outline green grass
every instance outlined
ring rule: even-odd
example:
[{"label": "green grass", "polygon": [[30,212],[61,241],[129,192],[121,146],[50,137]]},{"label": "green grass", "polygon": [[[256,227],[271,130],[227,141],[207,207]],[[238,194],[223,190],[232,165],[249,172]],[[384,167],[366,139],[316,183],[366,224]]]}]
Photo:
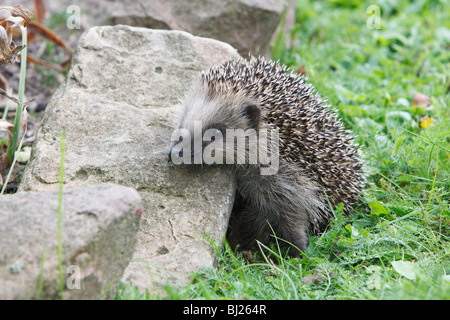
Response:
[{"label": "green grass", "polygon": [[[272,56],[296,70],[302,65],[318,92],[339,110],[346,126],[354,131],[367,163],[368,183],[363,201],[350,217],[343,217],[337,209],[338,218],[322,236],[312,238],[305,256],[301,259],[287,259],[275,250],[263,249],[264,254],[272,256],[252,263],[224,248],[217,248],[218,268],[201,270],[195,273],[190,284],[184,288],[167,287],[169,299],[450,299],[450,109],[449,103],[450,43],[450,5],[448,1],[408,1],[380,0],[375,3],[381,7],[381,29],[370,29],[366,26],[367,8],[372,2],[335,0],[331,1],[298,1],[297,22],[292,34],[279,37]],[[138,292],[136,288],[122,285],[117,297],[123,299],[148,299],[153,297]],[[431,98],[432,109],[411,105],[417,91]],[[438,123],[425,130],[418,125],[421,116],[431,116]],[[286,47],[284,39],[293,38],[292,47]],[[313,276],[314,282],[303,282],[302,277]]]},{"label": "green grass", "polygon": [[[19,82],[18,95],[18,99],[19,103],[17,109],[14,121],[14,125],[10,142],[10,146],[7,151],[8,163],[12,164],[15,159],[16,151],[21,149],[16,146],[22,142],[19,142],[19,134],[21,126],[22,116],[23,111],[24,107],[24,96],[26,76],[27,48],[27,28],[21,26],[20,28],[22,33],[22,43],[25,47],[21,52],[20,75]],[[10,165],[12,169],[15,165]]]}]

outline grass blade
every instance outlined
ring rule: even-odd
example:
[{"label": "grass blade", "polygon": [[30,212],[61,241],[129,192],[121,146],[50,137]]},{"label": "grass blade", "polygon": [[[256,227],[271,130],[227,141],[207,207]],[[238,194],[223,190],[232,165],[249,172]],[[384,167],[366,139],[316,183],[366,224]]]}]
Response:
[{"label": "grass blade", "polygon": [[10,146],[7,153],[9,163],[12,164],[14,159],[15,151],[18,149],[17,146],[21,125],[22,113],[24,105],[24,95],[26,75],[27,49],[27,29],[21,26],[22,36],[22,45],[25,46],[22,51],[20,70],[20,74],[18,94],[19,105],[17,107],[12,134]]}]

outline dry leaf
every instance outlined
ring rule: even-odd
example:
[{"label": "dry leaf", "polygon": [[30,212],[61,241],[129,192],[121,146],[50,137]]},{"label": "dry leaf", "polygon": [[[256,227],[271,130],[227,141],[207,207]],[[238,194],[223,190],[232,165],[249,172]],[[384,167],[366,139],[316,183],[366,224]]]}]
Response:
[{"label": "dry leaf", "polygon": [[301,75],[306,75],[305,66],[306,65],[302,65],[297,69],[297,73]]},{"label": "dry leaf", "polygon": [[72,56],[72,52],[66,45],[62,39],[58,36],[51,30],[39,22],[37,21],[33,21],[29,26],[29,34],[28,32],[29,39],[29,43],[35,40],[36,36],[39,35],[46,39],[51,41],[62,48],[68,55],[67,59],[58,64],[52,64],[40,59],[35,59],[30,56],[27,57],[27,61],[36,64],[43,66],[49,69],[57,69],[61,71],[70,67],[70,63]]},{"label": "dry leaf", "polygon": [[[46,12],[43,0],[34,0],[35,5],[36,19],[37,20],[31,21],[34,15],[31,11],[20,5],[12,7],[0,7],[0,9],[6,10],[11,13],[11,17],[9,17],[0,23],[0,25],[3,24],[9,38],[16,38],[21,35],[15,27],[16,26],[22,26],[27,27],[28,37],[28,43],[34,42],[38,34],[39,35],[55,43],[68,53],[68,58],[63,61],[59,64],[52,64],[42,60],[34,58],[28,54],[27,59],[28,62],[40,65],[49,69],[56,69],[60,71],[63,71],[69,67],[72,56],[72,52],[66,45],[62,39],[51,30],[42,24]],[[12,55],[17,55],[23,47],[12,48],[8,45],[6,50],[8,53],[5,59],[0,59],[0,64],[7,62],[14,62]],[[11,39],[8,43],[8,44],[12,43]],[[12,26],[8,24],[12,22]]]},{"label": "dry leaf", "polygon": [[43,0],[36,0],[34,1],[35,5],[35,14],[36,20],[37,22],[42,23],[45,16],[46,10],[44,5]]},{"label": "dry leaf", "polygon": [[3,172],[7,167],[8,169],[9,165],[7,155],[6,153],[2,154],[0,152],[0,172]]},{"label": "dry leaf", "polygon": [[25,136],[27,130],[28,114],[27,107],[29,106],[24,106],[21,117],[21,126],[24,133]]},{"label": "dry leaf", "polygon": [[12,31],[15,27],[26,28],[34,15],[31,11],[20,5],[14,6],[0,6],[0,10],[5,10],[10,12],[11,16],[7,18],[0,22],[0,65],[6,63],[10,63],[15,61],[16,57],[19,53],[26,46],[16,46],[13,40]]},{"label": "dry leaf", "polygon": [[43,37],[53,42],[59,46],[67,52],[71,53],[71,52],[60,37],[55,34],[55,33],[45,26],[40,23],[36,21],[34,21],[30,24],[29,28],[30,32],[41,35]]},{"label": "dry leaf", "polygon": [[0,6],[0,10],[4,10],[9,11],[12,17],[17,18],[21,18],[19,19],[11,19],[11,21],[16,21],[13,23],[17,23],[17,26],[22,26],[26,28],[31,21],[34,15],[31,11],[24,7],[20,5],[17,5],[13,6]]},{"label": "dry leaf", "polygon": [[[316,284],[322,281],[326,280],[326,277],[322,275],[319,275],[317,271],[315,271],[314,274],[303,277],[302,280],[305,283],[312,283]],[[328,275],[326,276],[331,277],[335,275],[335,273],[334,272],[330,272],[326,274]]]},{"label": "dry leaf", "polygon": [[431,99],[427,96],[421,93],[416,93],[412,103],[414,105],[420,105],[418,106],[424,105],[428,105],[431,101]]},{"label": "dry leaf", "polygon": [[0,119],[0,131],[8,131],[8,128],[13,127],[13,124],[12,124],[6,120],[2,119]]},{"label": "dry leaf", "polygon": [[317,276],[317,272],[314,273],[314,274],[303,277],[302,280],[305,283],[317,283],[321,280],[323,280],[323,277]]},{"label": "dry leaf", "polygon": [[0,60],[0,65],[4,63],[9,62],[7,63],[14,61],[15,56],[12,55],[11,43],[12,41],[10,35],[5,28],[1,25],[0,26],[0,55],[1,53]]},{"label": "dry leaf", "polygon": [[7,121],[3,119],[0,119],[0,131],[5,131],[8,133],[8,137],[7,146],[9,148],[11,136],[12,136],[12,132],[13,124],[12,124]]},{"label": "dry leaf", "polygon": [[3,129],[7,128],[11,126],[14,126],[7,121],[8,120],[0,119],[0,120],[0,130]]},{"label": "dry leaf", "polygon": [[10,45],[12,41],[11,37],[10,39],[10,34],[8,34],[5,28],[1,24],[0,27],[0,49],[2,53],[5,51],[9,51]]}]

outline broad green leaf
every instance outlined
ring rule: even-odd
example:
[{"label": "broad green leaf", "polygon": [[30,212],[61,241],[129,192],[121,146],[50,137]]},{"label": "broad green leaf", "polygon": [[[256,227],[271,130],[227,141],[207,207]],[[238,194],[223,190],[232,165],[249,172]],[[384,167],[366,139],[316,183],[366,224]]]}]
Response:
[{"label": "broad green leaf", "polygon": [[442,279],[444,282],[445,283],[450,285],[450,275],[445,275],[441,277],[443,278]]},{"label": "broad green leaf", "polygon": [[378,216],[383,215],[389,215],[389,213],[385,206],[379,202],[378,201],[374,201],[369,204],[369,205],[372,214],[374,214]]},{"label": "broad green leaf", "polygon": [[30,158],[31,152],[31,148],[27,146],[20,151],[19,151],[16,153],[17,161],[23,163],[23,162],[27,162]]},{"label": "broad green leaf", "polygon": [[401,275],[411,280],[415,280],[418,275],[420,274],[419,269],[417,265],[411,262],[407,261],[394,261],[393,260],[392,265],[395,271]]},{"label": "broad green leaf", "polygon": [[386,114],[386,124],[389,129],[397,128],[398,127],[409,126],[411,122],[412,118],[411,114],[409,112],[403,111],[391,111]]},{"label": "broad green leaf", "polygon": [[358,237],[360,234],[361,233],[359,228],[356,226],[352,224],[347,224],[345,227],[345,229],[349,231],[351,234],[352,239],[354,237]]},{"label": "broad green leaf", "polygon": [[366,268],[366,273],[371,274],[366,281],[366,282],[368,289],[380,289],[381,287],[381,267],[373,265],[370,266]]}]

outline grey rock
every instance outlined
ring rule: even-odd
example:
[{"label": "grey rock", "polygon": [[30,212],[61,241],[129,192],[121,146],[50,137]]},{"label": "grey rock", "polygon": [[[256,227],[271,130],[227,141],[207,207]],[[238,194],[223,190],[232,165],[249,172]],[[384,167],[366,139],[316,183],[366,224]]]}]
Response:
[{"label": "grey rock", "polygon": [[209,65],[220,63],[239,56],[235,49],[228,45],[214,40],[196,37],[185,32],[156,30],[123,26],[92,28],[83,35],[76,50],[67,81],[60,86],[49,104],[32,150],[31,159],[25,171],[20,190],[52,190],[57,188],[58,179],[59,139],[62,130],[66,133],[65,186],[76,187],[105,182],[112,182],[135,188],[142,197],[144,212],[141,219],[135,255],[125,273],[124,281],[133,283],[154,293],[158,292],[162,283],[182,284],[188,281],[191,272],[202,266],[213,266],[215,254],[202,232],[220,245],[226,231],[235,190],[233,173],[222,168],[205,167],[201,169],[176,166],[167,162],[175,105],[201,70]]},{"label": "grey rock", "polygon": [[[236,0],[197,0],[193,1],[179,0],[99,0],[95,1],[87,0],[46,0],[47,18],[54,13],[66,12],[70,18],[79,11],[80,29],[71,29],[62,38],[71,45],[79,36],[81,31],[97,25],[115,25],[120,24],[147,28],[186,31],[194,35],[220,40],[230,44],[243,56],[248,56],[249,52],[255,55],[261,55],[270,56],[270,50],[271,41],[277,33],[277,29],[289,2],[291,7],[295,6],[295,0]],[[30,9],[34,8],[33,0],[22,0],[21,4]],[[289,17],[294,15],[295,11],[289,8],[285,26],[290,26]],[[4,5],[15,5],[17,0],[3,0]],[[285,40],[289,43],[289,38]]]},{"label": "grey rock", "polygon": [[148,0],[142,1],[125,0],[114,2],[110,20],[114,24],[122,24],[162,29],[183,30],[199,36],[216,39],[228,43],[237,49],[242,56],[247,56],[250,52],[255,55],[266,54],[271,39],[280,21],[283,12],[287,6],[287,0],[215,0],[195,1],[173,0]]},{"label": "grey rock", "polygon": [[[63,299],[87,299],[114,298],[116,289],[124,271],[132,258],[136,242],[139,218],[136,214],[142,207],[140,196],[131,188],[110,184],[103,184],[80,188],[64,190],[62,200],[61,234],[62,254],[62,269],[64,288]],[[11,195],[0,196],[0,299],[59,299],[59,280],[57,227],[58,223],[58,192],[21,192]],[[40,276],[42,280],[42,289],[38,289]],[[80,283],[79,289],[70,285]]]}]

